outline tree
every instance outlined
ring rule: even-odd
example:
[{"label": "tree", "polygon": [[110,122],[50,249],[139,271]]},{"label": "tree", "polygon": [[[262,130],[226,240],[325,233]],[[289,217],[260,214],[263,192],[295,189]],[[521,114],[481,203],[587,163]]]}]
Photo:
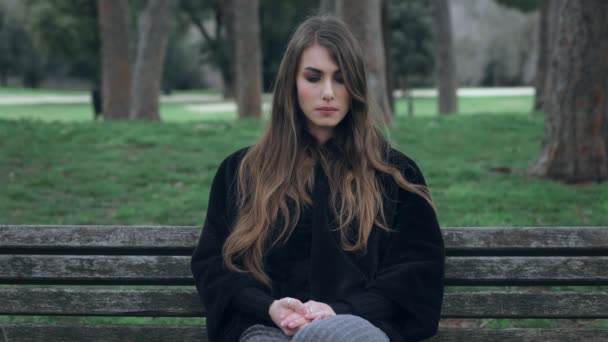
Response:
[{"label": "tree", "polygon": [[[234,46],[232,36],[232,1],[228,0],[215,0],[211,1],[189,0],[180,0],[180,12],[186,15],[191,23],[197,28],[203,38],[204,43],[201,48],[203,60],[218,68],[221,74],[223,83],[223,96],[225,99],[234,98],[235,94],[234,85],[234,67],[232,60],[231,52]],[[209,18],[213,18],[214,24],[214,31],[209,30],[204,24]]]},{"label": "tree", "polygon": [[102,112],[104,117],[108,119],[128,119],[131,105],[131,68],[129,52],[129,38],[130,24],[128,0],[105,1],[101,0],[97,2],[102,45],[101,49],[102,71]]},{"label": "tree", "polygon": [[47,73],[57,77],[67,76],[88,80],[93,86],[98,84],[100,79],[100,35],[99,37],[97,6],[95,2],[88,0],[52,0],[44,1],[28,0],[12,2],[24,13],[24,21],[33,42],[32,49],[24,48],[32,52],[23,61],[24,83],[29,83],[33,85]]},{"label": "tree", "polygon": [[132,90],[133,95],[130,113],[130,118],[135,119],[160,120],[159,107],[159,101],[161,86],[161,79],[168,38],[170,20],[176,4],[176,0],[149,0],[139,20],[138,31],[139,36],[137,54],[134,71]]},{"label": "tree", "polygon": [[235,63],[236,89],[238,113],[240,118],[250,117],[261,118],[261,93],[262,81],[261,77],[262,73],[261,68],[261,48],[259,34],[259,8],[257,0],[233,0],[234,27]]},{"label": "tree", "polygon": [[457,85],[457,77],[451,30],[450,6],[447,0],[432,0],[433,8],[432,8],[435,32],[434,47],[435,45],[435,60],[438,95],[438,112],[441,114],[450,114],[458,112]]},{"label": "tree", "polygon": [[432,83],[432,73],[434,60],[432,46],[432,23],[429,3],[425,0],[410,0],[405,2],[401,1],[389,1],[389,8],[391,43],[392,75],[394,80],[394,87],[403,91],[408,99],[408,114],[413,116],[413,101],[410,95],[410,89],[415,86],[427,86]]},{"label": "tree", "polygon": [[41,67],[42,68],[41,58],[38,57],[34,47],[31,34],[26,29],[20,17],[19,9],[6,3],[0,2],[0,85],[4,86],[8,86],[8,80],[9,76],[21,76],[25,86],[37,86],[42,77]]},{"label": "tree", "polygon": [[321,0],[320,3],[319,8],[319,12],[322,14],[335,14],[336,12],[336,0]]},{"label": "tree", "polygon": [[320,9],[318,1],[312,0],[291,0],[287,1],[265,0],[260,0],[260,29],[263,34],[261,35],[262,57],[262,69],[263,89],[267,91],[272,91],[277,72],[288,42],[291,35],[299,23],[305,19],[312,13]]},{"label": "tree", "polygon": [[560,8],[564,0],[554,0],[552,1],[546,1],[542,2],[541,11],[541,24],[539,42],[540,43],[539,54],[537,64],[537,72],[535,86],[536,92],[535,97],[534,110],[543,111],[547,114],[546,102],[545,97],[551,94],[552,74],[549,67],[554,59],[555,48],[557,43],[557,38]]},{"label": "tree", "polygon": [[389,103],[386,76],[385,54],[382,24],[382,0],[352,0],[350,1],[342,0],[337,2],[337,11],[342,18],[350,27],[363,48],[363,50],[366,61],[368,73],[368,88],[371,96],[372,102],[378,105],[383,117],[384,121],[388,123],[392,122],[393,118]]},{"label": "tree", "polygon": [[390,17],[388,0],[382,0],[381,9],[381,19],[383,43],[385,49],[384,53],[385,63],[386,93],[389,106],[391,113],[395,113],[394,94],[394,84],[392,54],[392,43],[390,27]]},{"label": "tree", "polygon": [[554,0],[495,0],[499,5],[510,8],[513,8],[525,13],[534,11],[538,9],[544,3],[548,3]]},{"label": "tree", "polygon": [[547,114],[544,139],[541,154],[532,170],[533,174],[572,183],[608,180],[608,88],[605,83],[608,78],[608,40],[608,25],[603,17],[608,11],[608,2],[601,0],[578,1],[574,0],[563,0],[559,13],[559,21],[557,27],[557,39],[552,56],[549,81],[550,97],[545,97]]}]

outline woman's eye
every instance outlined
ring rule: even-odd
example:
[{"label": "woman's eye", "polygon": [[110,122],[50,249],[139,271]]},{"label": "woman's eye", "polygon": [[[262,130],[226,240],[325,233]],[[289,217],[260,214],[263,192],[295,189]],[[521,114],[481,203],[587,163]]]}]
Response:
[{"label": "woman's eye", "polygon": [[337,76],[339,77],[335,77],[335,81],[341,84],[344,84],[344,80],[342,76]]},{"label": "woman's eye", "polygon": [[320,79],[319,77],[313,76],[308,76],[310,77],[306,77],[306,80],[312,83],[315,83],[319,81]]}]

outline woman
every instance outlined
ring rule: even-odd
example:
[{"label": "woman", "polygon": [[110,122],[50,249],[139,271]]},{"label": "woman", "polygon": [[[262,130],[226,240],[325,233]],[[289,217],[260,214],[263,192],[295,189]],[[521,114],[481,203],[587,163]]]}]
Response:
[{"label": "woman", "polygon": [[290,40],[278,72],[269,127],[257,144],[233,153],[222,162],[213,181],[207,214],[200,240],[192,259],[192,269],[200,297],[207,311],[207,331],[210,341],[413,341],[431,337],[437,329],[443,294],[444,249],[438,222],[421,172],[412,160],[390,147],[372,121],[368,108],[368,92],[362,53],[353,35],[343,22],[331,17],[312,17],[301,24]]}]

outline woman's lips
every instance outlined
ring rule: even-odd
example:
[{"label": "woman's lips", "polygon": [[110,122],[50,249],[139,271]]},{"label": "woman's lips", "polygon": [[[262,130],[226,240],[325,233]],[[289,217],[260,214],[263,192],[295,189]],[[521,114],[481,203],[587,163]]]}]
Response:
[{"label": "woman's lips", "polygon": [[338,109],[335,107],[320,107],[316,108],[321,114],[326,115],[331,115],[338,112]]}]

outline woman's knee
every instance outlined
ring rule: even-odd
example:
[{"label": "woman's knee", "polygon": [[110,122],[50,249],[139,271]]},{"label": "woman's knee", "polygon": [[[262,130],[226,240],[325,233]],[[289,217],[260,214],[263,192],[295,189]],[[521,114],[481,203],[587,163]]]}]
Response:
[{"label": "woman's knee", "polygon": [[243,332],[240,337],[238,342],[287,342],[291,339],[285,335],[282,331],[277,328],[265,326],[265,325],[258,324],[250,327]]},{"label": "woman's knee", "polygon": [[352,315],[337,315],[332,317],[320,320],[312,323],[301,330],[293,337],[292,342],[332,341],[333,342],[389,342],[387,335],[368,321],[360,317]]}]

